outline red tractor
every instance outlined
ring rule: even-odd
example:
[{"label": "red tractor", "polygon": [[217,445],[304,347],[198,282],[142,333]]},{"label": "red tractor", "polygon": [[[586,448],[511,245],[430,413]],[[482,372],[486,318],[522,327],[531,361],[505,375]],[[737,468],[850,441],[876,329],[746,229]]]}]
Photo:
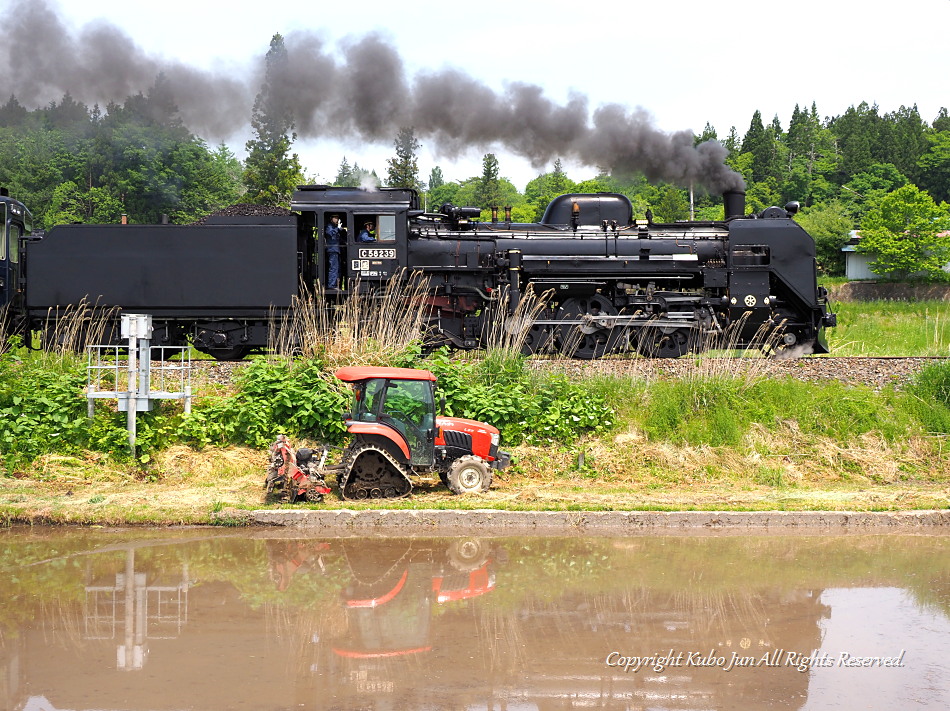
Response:
[{"label": "red tractor", "polygon": [[338,465],[326,465],[326,449],[316,463],[312,449],[293,451],[283,437],[271,449],[271,464],[265,486],[268,493],[282,492],[290,502],[300,498],[318,502],[329,489],[324,481],[324,474],[335,473],[341,497],[350,500],[406,497],[412,490],[411,475],[438,472],[441,480],[455,494],[485,492],[492,483],[494,469],[502,469],[510,464],[510,455],[499,450],[499,431],[490,425],[467,419],[436,416],[435,397],[435,377],[430,371],[404,368],[348,367],[336,371],[336,377],[352,385],[354,397],[351,409],[345,416],[350,443]]}]

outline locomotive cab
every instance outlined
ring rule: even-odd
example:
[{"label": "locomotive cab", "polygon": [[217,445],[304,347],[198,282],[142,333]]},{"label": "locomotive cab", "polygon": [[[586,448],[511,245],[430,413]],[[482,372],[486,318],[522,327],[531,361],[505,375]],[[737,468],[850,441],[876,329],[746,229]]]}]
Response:
[{"label": "locomotive cab", "polygon": [[340,290],[345,293],[351,293],[358,282],[367,290],[388,280],[408,264],[408,219],[410,211],[418,208],[418,195],[414,190],[399,188],[381,188],[373,190],[358,188],[342,188],[318,186],[302,186],[295,192],[291,208],[300,213],[304,222],[313,232],[315,243],[313,252],[312,276],[320,285],[327,286],[329,282],[330,256],[327,250],[326,229],[334,215],[339,216],[345,237],[340,248]]}]

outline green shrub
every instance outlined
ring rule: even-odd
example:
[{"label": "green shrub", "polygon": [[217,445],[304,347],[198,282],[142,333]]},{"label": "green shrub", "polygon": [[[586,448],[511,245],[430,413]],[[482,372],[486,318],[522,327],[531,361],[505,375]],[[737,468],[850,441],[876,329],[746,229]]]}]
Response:
[{"label": "green shrub", "polygon": [[438,376],[439,387],[446,397],[447,414],[486,422],[498,428],[506,445],[522,443],[569,442],[585,433],[606,430],[613,426],[615,414],[602,394],[562,375],[530,372],[524,357],[509,350],[490,351],[480,360],[452,360],[445,351],[434,355],[424,364]]},{"label": "green shrub", "polygon": [[236,379],[237,394],[200,399],[190,414],[181,418],[173,433],[176,438],[202,446],[213,444],[244,444],[260,448],[268,446],[279,433],[295,436],[304,436],[327,441],[338,441],[346,431],[341,415],[348,398],[340,383],[324,372],[318,361],[276,362],[257,360],[246,368]]},{"label": "green shrub", "polygon": [[54,367],[50,367],[45,359],[37,357],[20,358],[13,350],[0,355],[0,450],[5,468],[9,471],[45,452],[72,453],[86,445],[88,425],[85,399],[82,393],[85,382],[84,371],[78,361],[57,361]]}]

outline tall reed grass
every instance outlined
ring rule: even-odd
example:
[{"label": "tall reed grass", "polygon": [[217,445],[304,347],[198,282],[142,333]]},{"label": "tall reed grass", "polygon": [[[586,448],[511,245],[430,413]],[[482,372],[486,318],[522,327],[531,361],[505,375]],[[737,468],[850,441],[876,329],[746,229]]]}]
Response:
[{"label": "tall reed grass", "polygon": [[486,325],[486,331],[483,337],[483,345],[487,350],[515,354],[521,354],[528,338],[535,326],[535,322],[550,305],[553,290],[547,290],[539,294],[534,289],[533,285],[528,285],[513,312],[509,315],[511,302],[508,287],[499,290],[500,297],[493,303]]},{"label": "tall reed grass", "polygon": [[74,359],[86,350],[86,346],[107,343],[112,336],[120,311],[119,307],[105,307],[84,297],[79,303],[48,309],[40,344],[42,352],[62,360]]},{"label": "tall reed grass", "polygon": [[12,325],[12,320],[10,304],[5,304],[0,307],[0,354],[4,353],[9,349],[11,345],[10,341]]},{"label": "tall reed grass", "polygon": [[330,368],[348,365],[404,365],[407,358],[420,351],[429,308],[426,299],[429,288],[428,277],[402,270],[379,289],[362,290],[359,280],[353,283],[351,297],[339,303],[329,299],[319,284],[315,289],[301,288],[300,296],[294,298],[292,307],[278,319],[273,319],[269,340],[269,351],[278,357],[289,358],[297,355],[326,362]]}]

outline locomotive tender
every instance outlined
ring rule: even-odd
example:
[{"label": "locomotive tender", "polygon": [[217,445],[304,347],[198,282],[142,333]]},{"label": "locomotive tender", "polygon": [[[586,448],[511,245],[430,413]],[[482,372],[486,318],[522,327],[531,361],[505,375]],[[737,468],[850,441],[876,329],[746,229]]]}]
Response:
[{"label": "locomotive tender", "polygon": [[[674,357],[727,341],[730,348],[758,347],[763,329],[774,331],[779,347],[826,354],[823,328],[836,325],[823,289],[817,286],[814,240],[792,219],[797,203],[746,216],[743,192],[726,193],[723,221],[661,223],[635,218],[628,198],[612,193],[563,195],[551,201],[540,223],[481,222],[478,209],[443,205],[438,212],[424,213],[415,190],[301,186],[293,195],[290,215],[261,217],[211,217],[202,225],[68,225],[55,227],[41,239],[28,239],[28,211],[18,202],[0,197],[6,216],[0,275],[3,296],[21,329],[51,332],[51,323],[70,305],[82,301],[153,315],[153,345],[180,346],[191,342],[200,350],[221,359],[234,359],[268,346],[269,325],[293,306],[295,298],[326,282],[328,263],[323,231],[335,214],[345,229],[341,290],[325,290],[329,304],[378,290],[403,271],[422,274],[428,281],[426,341],[470,350],[483,346],[492,321],[518,314],[518,304],[531,293],[541,298],[524,341],[527,352],[553,348],[584,359],[632,349],[648,357]],[[369,221],[375,228],[374,242],[360,241],[361,227]],[[17,240],[23,257],[17,264]]]}]

